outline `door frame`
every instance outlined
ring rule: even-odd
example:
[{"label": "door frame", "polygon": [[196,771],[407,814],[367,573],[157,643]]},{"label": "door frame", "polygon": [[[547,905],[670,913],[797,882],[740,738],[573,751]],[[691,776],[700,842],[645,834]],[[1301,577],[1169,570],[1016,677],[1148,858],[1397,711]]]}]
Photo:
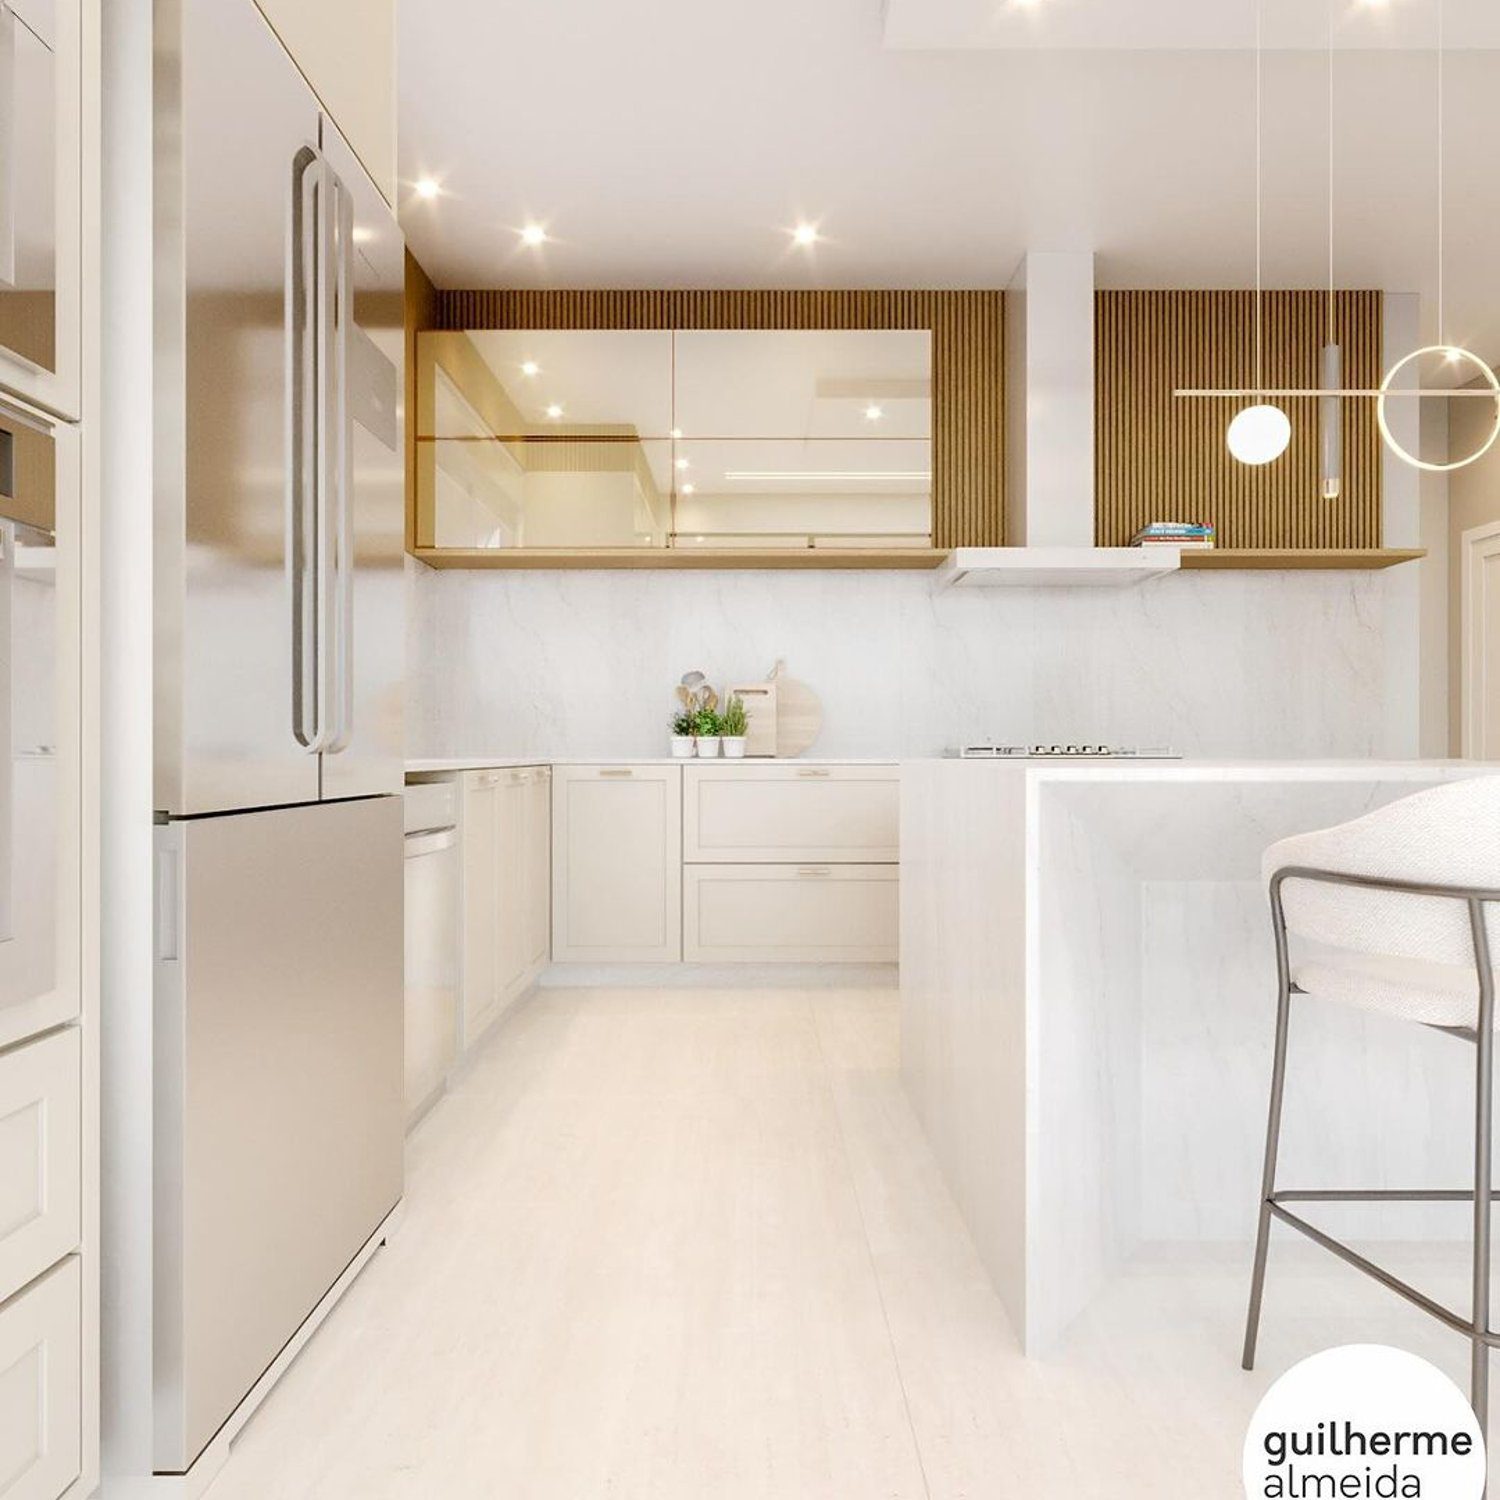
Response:
[{"label": "door frame", "polygon": [[1461,536],[1461,564],[1460,629],[1461,753],[1464,758],[1476,758],[1483,736],[1483,694],[1484,644],[1476,627],[1476,609],[1481,600],[1480,563],[1487,556],[1500,554],[1500,520],[1464,530]]}]

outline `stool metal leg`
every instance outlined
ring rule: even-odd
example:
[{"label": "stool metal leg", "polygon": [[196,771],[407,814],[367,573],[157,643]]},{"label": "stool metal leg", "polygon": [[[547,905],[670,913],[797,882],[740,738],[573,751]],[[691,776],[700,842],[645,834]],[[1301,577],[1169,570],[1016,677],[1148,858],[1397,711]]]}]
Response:
[{"label": "stool metal leg", "polygon": [[1493,1120],[1494,985],[1483,904],[1475,899],[1468,902],[1479,989],[1479,1002],[1476,1032],[1475,1139],[1475,1172],[1473,1250],[1471,1400],[1482,1434],[1487,1438],[1491,1269],[1491,1167]]},{"label": "stool metal leg", "polygon": [[1241,1367],[1250,1371],[1254,1366],[1267,1261],[1284,1093],[1291,994],[1291,985],[1286,928],[1278,888],[1273,888],[1272,901],[1278,970],[1278,1002],[1271,1089],[1255,1256]]}]

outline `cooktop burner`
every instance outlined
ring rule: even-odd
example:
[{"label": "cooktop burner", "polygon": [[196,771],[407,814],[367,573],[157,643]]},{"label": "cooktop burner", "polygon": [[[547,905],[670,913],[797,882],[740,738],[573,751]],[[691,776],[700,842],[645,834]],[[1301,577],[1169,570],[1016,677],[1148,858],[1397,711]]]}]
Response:
[{"label": "cooktop burner", "polygon": [[1123,747],[1094,743],[1045,744],[1039,743],[1016,745],[987,743],[965,744],[947,753],[953,757],[982,759],[1058,758],[1129,759],[1178,759],[1179,755],[1168,747]]}]

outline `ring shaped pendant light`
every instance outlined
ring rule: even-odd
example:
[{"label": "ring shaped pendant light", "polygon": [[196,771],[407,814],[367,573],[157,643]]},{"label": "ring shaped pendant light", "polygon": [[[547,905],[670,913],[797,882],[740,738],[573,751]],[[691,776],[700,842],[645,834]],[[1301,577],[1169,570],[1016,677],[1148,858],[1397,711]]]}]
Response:
[{"label": "ring shaped pendant light", "polygon": [[[1424,347],[1413,351],[1396,362],[1386,374],[1382,381],[1377,402],[1377,419],[1382,439],[1394,455],[1411,466],[1428,472],[1445,473],[1466,467],[1485,455],[1500,436],[1500,380],[1485,361],[1470,351],[1461,347],[1438,344]],[[1387,418],[1387,398],[1397,377],[1404,368],[1423,357],[1439,354],[1451,363],[1467,362],[1481,374],[1493,395],[1495,414],[1484,442],[1471,454],[1456,460],[1440,463],[1429,462],[1405,450],[1392,434]]]}]

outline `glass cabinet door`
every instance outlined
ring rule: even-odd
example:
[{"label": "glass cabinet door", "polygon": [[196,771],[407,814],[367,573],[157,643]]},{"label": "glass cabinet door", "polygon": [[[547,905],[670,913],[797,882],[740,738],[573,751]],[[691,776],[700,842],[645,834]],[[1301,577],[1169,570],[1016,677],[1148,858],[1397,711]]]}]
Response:
[{"label": "glass cabinet door", "polygon": [[0,387],[68,416],[77,416],[79,337],[79,0],[0,0]]},{"label": "glass cabinet door", "polygon": [[78,849],[77,667],[79,647],[76,571],[77,435],[67,426],[51,432],[30,414],[0,399],[0,703],[0,916],[0,1045],[6,1045],[78,1014]]}]

